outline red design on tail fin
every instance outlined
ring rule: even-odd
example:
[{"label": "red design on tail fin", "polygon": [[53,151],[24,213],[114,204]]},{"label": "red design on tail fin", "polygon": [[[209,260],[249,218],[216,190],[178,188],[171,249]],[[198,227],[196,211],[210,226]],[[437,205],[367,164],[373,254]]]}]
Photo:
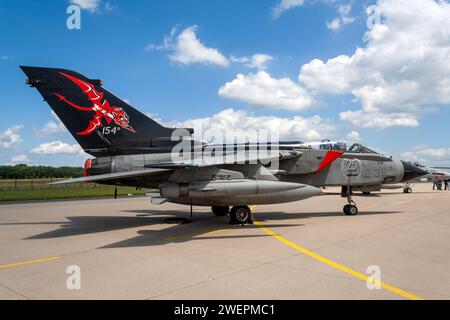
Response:
[{"label": "red design on tail fin", "polygon": [[104,93],[96,90],[94,85],[88,82],[79,79],[66,73],[60,72],[60,74],[75,83],[87,96],[89,101],[91,101],[92,105],[88,107],[79,106],[71,102],[64,96],[57,93],[53,93],[62,101],[63,101],[72,107],[82,111],[91,111],[95,113],[87,128],[83,131],[76,134],[81,135],[90,135],[95,129],[103,127],[103,119],[109,124],[113,122],[122,128],[134,133],[136,132],[133,127],[129,123],[129,118],[125,111],[121,107],[111,106],[107,100],[103,99]]}]

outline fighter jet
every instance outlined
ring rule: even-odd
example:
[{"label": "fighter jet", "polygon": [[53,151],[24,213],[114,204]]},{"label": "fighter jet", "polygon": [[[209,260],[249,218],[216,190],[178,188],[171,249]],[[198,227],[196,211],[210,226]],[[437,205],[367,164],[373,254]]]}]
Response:
[{"label": "fighter jet", "polygon": [[414,179],[410,181],[415,182],[425,182],[425,181],[429,182],[435,180],[450,180],[450,173],[443,170],[441,169],[450,169],[447,167],[428,167],[424,165],[414,161],[413,165],[420,168],[428,173],[424,174],[426,175]]},{"label": "fighter jet", "polygon": [[414,166],[420,168],[426,172],[423,176],[417,177],[406,182],[403,188],[404,193],[412,193],[413,189],[411,183],[418,182],[429,182],[436,181],[441,182],[445,180],[450,180],[450,173],[441,169],[449,169],[449,167],[428,167],[418,162],[413,162],[415,163],[409,162]]},{"label": "fighter jet", "polygon": [[86,153],[94,157],[85,161],[83,177],[57,182],[62,183],[94,182],[103,184],[151,189],[148,194],[153,203],[173,202],[191,206],[210,206],[216,216],[230,215],[230,223],[244,224],[252,222],[250,205],[282,203],[301,200],[321,194],[321,186],[340,186],[342,196],[348,199],[343,211],[347,215],[357,215],[358,209],[352,198],[353,190],[377,190],[382,184],[403,182],[424,174],[424,171],[406,162],[391,159],[359,144],[347,148],[343,143],[322,143],[317,145],[298,142],[279,142],[232,144],[213,144],[195,139],[191,128],[168,128],[151,119],[105,89],[101,80],[90,79],[76,72],[64,69],[21,66],[27,77],[26,84],[36,88]]}]

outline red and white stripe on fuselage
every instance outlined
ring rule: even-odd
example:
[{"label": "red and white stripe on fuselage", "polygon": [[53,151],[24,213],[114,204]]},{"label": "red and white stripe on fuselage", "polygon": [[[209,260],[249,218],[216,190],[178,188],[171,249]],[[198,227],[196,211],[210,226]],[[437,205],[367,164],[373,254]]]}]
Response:
[{"label": "red and white stripe on fuselage", "polygon": [[320,172],[324,169],[330,165],[337,159],[342,156],[344,152],[342,151],[332,150],[328,150],[322,161],[319,165],[315,172],[315,173],[319,173]]}]

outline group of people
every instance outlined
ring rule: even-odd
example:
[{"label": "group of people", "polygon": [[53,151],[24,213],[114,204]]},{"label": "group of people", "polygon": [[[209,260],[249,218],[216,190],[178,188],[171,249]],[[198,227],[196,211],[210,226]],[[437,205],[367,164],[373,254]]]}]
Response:
[{"label": "group of people", "polygon": [[443,185],[444,186],[444,190],[449,190],[449,186],[450,180],[444,180],[436,179],[437,178],[433,179],[433,190],[442,190]]}]

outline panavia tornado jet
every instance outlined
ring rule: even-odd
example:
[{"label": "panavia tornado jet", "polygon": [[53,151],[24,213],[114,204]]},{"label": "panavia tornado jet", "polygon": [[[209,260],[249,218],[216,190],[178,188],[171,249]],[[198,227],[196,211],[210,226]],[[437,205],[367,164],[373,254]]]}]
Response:
[{"label": "panavia tornado jet", "polygon": [[424,171],[405,162],[397,161],[373,151],[359,144],[355,144],[349,148],[344,144],[327,142],[316,144],[296,142],[285,142],[214,144],[195,139],[191,128],[168,128],[154,121],[102,87],[102,81],[88,78],[71,70],[22,66],[27,78],[27,84],[36,88],[84,150],[94,158],[85,161],[83,177],[63,181],[58,183],[94,182],[103,184],[147,188],[153,203],[173,202],[193,206],[210,206],[216,216],[230,215],[230,223],[251,223],[251,211],[248,205],[281,203],[301,200],[320,194],[320,186],[342,186],[342,196],[347,198],[348,204],[343,208],[346,215],[356,215],[358,210],[352,198],[353,191],[378,190],[382,184],[403,182],[424,174]]},{"label": "panavia tornado jet", "polygon": [[412,193],[413,189],[411,183],[420,182],[434,182],[441,183],[447,180],[450,180],[450,173],[441,169],[450,169],[449,167],[428,167],[424,165],[417,162],[410,162],[410,164],[421,169],[425,171],[425,174],[419,177],[416,177],[410,180],[406,181],[406,183],[403,187],[403,193]]},{"label": "panavia tornado jet", "polygon": [[445,169],[450,169],[449,167],[428,167],[424,165],[414,161],[413,165],[422,169],[427,172],[426,173],[426,174],[420,177],[410,180],[413,182],[430,182],[434,180],[437,181],[450,180],[450,173],[447,171],[442,170]]}]

